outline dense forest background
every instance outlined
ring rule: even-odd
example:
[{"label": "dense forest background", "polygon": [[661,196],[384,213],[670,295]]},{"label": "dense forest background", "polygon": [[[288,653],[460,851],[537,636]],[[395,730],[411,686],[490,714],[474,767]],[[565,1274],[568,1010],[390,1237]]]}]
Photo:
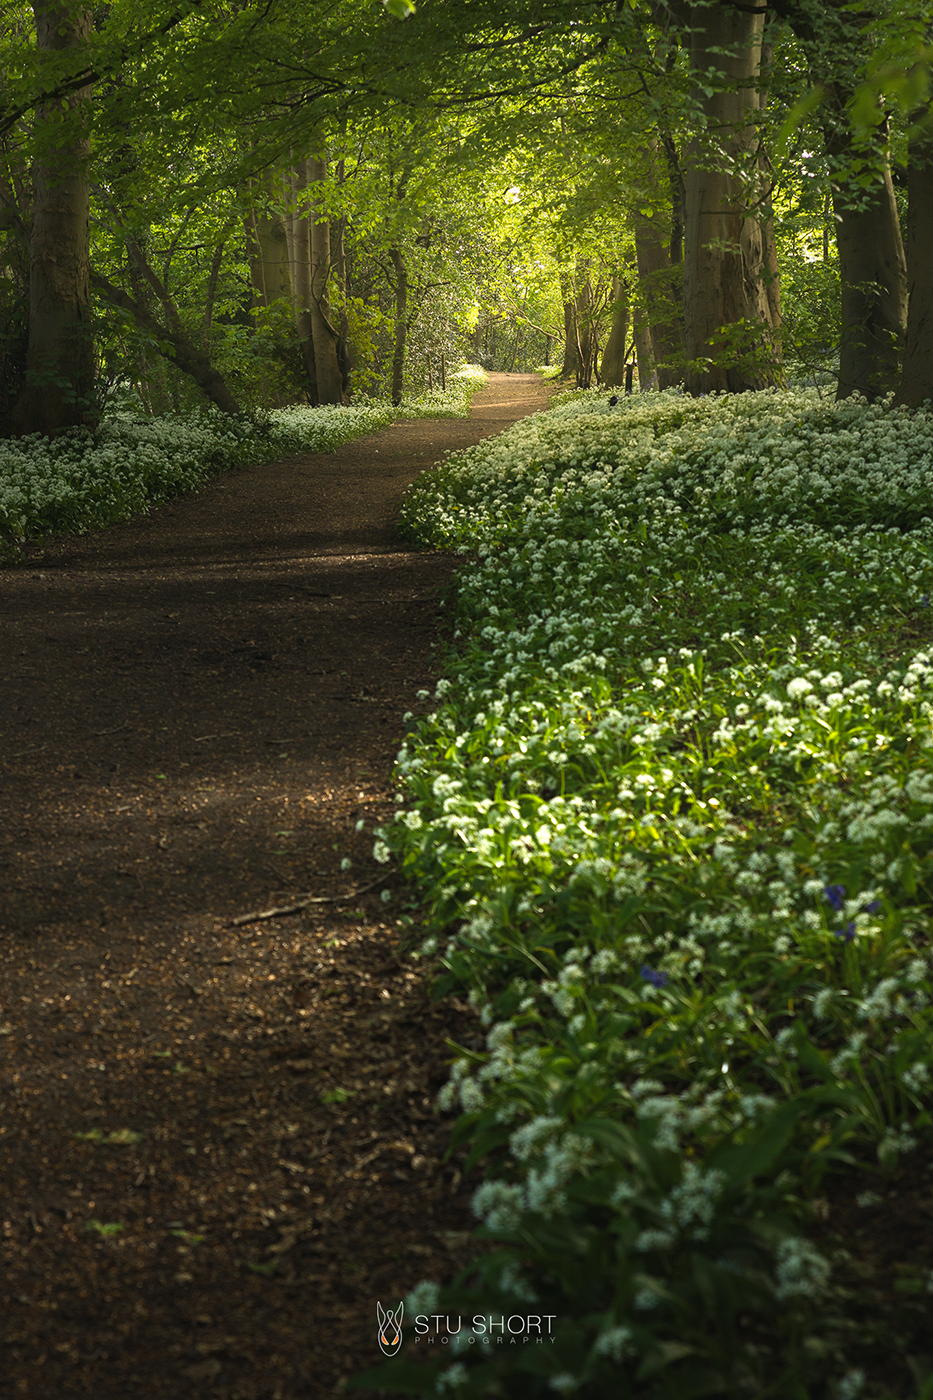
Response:
[{"label": "dense forest background", "polygon": [[788,0],[758,7],[726,3],[485,3],[374,4],[348,0],[324,10],[295,4],[151,3],[93,7],[37,1],[5,10],[0,158],[0,422],[6,436],[91,424],[116,407],[150,415],[213,403],[227,414],[292,402],[335,403],[443,384],[449,365],[466,360],[499,370],[553,364],[580,385],[686,386],[692,393],[837,379],[839,393],[920,401],[930,393],[930,249],[921,227],[930,206],[929,7],[885,0],[871,7]]}]

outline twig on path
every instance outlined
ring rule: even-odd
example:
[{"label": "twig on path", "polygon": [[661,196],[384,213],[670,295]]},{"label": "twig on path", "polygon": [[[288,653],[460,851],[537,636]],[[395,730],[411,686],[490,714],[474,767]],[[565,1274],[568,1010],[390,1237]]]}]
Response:
[{"label": "twig on path", "polygon": [[45,744],[40,746],[35,746],[10,754],[2,756],[8,759],[14,759],[28,754],[41,752],[49,746]]},{"label": "twig on path", "polygon": [[231,921],[231,926],[241,926],[251,923],[268,920],[277,916],[299,912],[309,905],[330,902],[344,902],[353,899],[377,886],[389,878],[390,872],[365,885],[343,895],[323,896],[306,895],[286,906],[279,906],[263,911],[238,916]]},{"label": "twig on path", "polygon": [[113,728],[102,731],[94,731],[95,737],[101,737],[115,733],[124,728],[130,723],[127,719]]}]

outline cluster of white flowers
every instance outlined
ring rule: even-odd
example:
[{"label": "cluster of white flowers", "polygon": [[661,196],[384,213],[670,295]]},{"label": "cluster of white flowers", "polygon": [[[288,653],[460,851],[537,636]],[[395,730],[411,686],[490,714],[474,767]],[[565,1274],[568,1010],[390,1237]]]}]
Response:
[{"label": "cluster of white flowers", "polygon": [[144,419],[123,412],[105,420],[95,434],[79,429],[52,440],[37,436],[0,441],[0,539],[20,540],[31,535],[98,528],[147,509],[230,468],[312,451],[331,451],[341,444],[402,419],[468,415],[471,396],[485,380],[485,372],[477,366],[467,366],[448,377],[448,386],[394,407],[387,399],[346,406],[296,406],[273,410],[256,420],[232,420],[215,411]]},{"label": "cluster of white flowers", "polygon": [[779,1299],[802,1298],[818,1300],[825,1294],[831,1271],[830,1263],[809,1240],[792,1236],[779,1242],[776,1254],[776,1292]]},{"label": "cluster of white flowers", "polygon": [[[417,483],[404,506],[407,525],[420,540],[470,549],[459,583],[460,653],[435,693],[436,711],[409,731],[397,765],[406,800],[383,840],[420,873],[441,929],[437,955],[482,1010],[489,1053],[458,1062],[440,1102],[473,1111],[508,1134],[509,1181],[487,1181],[474,1196],[475,1213],[494,1231],[514,1232],[522,1216],[552,1217],[614,1175],[604,1197],[659,1280],[641,1274],[634,1307],[646,1313],[666,1307],[663,1277],[685,1247],[704,1249],[733,1200],[716,1146],[753,1139],[814,1076],[846,1083],[883,1163],[910,1149],[917,1133],[906,1115],[930,1106],[931,963],[924,951],[930,914],[926,869],[933,846],[933,654],[895,638],[922,635],[933,593],[933,416],[856,403],[834,405],[801,393],[695,399],[645,394],[610,409],[604,395],[587,394],[462,453]],[[828,1286],[829,1262],[804,1240],[785,1240],[776,1251],[775,1288],[780,1301],[818,1299]],[[673,1187],[646,1184],[609,1131],[614,1125],[680,1167]],[[770,1170],[779,1192],[794,1185],[779,1156]]]}]

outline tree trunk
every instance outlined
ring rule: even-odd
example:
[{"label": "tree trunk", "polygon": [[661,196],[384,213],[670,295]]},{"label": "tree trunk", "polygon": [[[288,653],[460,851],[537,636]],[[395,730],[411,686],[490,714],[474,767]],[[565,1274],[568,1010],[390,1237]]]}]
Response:
[{"label": "tree trunk", "polygon": [[624,384],[625,364],[630,321],[630,305],[627,287],[624,281],[618,277],[613,277],[612,284],[613,306],[610,332],[602,356],[600,368],[600,378],[602,385],[610,387],[620,387]]},{"label": "tree trunk", "polygon": [[[775,233],[772,198],[774,176],[769,158],[762,142],[759,154],[759,169],[763,206],[760,219],[763,244],[762,265],[764,283],[775,341],[779,344],[781,321],[780,285],[780,272]],[[774,61],[774,45],[772,37],[772,16],[768,15],[765,22],[760,65],[759,111],[764,113],[767,108]]]},{"label": "tree trunk", "polygon": [[872,47],[866,40],[865,16],[856,7],[802,4],[797,0],[776,0],[772,8],[789,20],[806,53],[812,85],[824,89],[820,112],[830,176],[842,289],[841,304],[842,331],[837,399],[857,393],[874,400],[897,388],[907,314],[907,272],[883,124],[875,131],[876,147],[853,136],[849,106],[857,76]]},{"label": "tree trunk", "polygon": [[561,380],[577,380],[579,359],[577,340],[576,309],[573,289],[569,277],[561,276],[561,282],[564,318],[564,351],[560,376]]},{"label": "tree trunk", "polygon": [[392,404],[398,406],[402,402],[404,366],[407,334],[408,274],[400,249],[393,248],[388,251],[395,273],[395,317],[392,368]]},{"label": "tree trunk", "polygon": [[314,342],[311,331],[311,220],[298,211],[298,201],[308,184],[308,161],[297,161],[293,173],[293,194],[297,209],[291,221],[291,262],[293,266],[294,316],[298,332],[298,339],[304,359],[304,367],[308,377],[307,391],[308,401],[313,406],[318,404],[318,371],[314,361]]},{"label": "tree trunk", "polygon": [[281,176],[274,170],[268,169],[252,184],[258,201],[245,220],[249,243],[249,260],[254,306],[264,308],[280,298],[291,298],[292,294],[288,234],[285,216],[280,207],[283,193]]},{"label": "tree trunk", "polygon": [[[219,371],[213,367],[207,355],[191,342],[183,328],[174,305],[162,289],[159,294],[166,315],[164,321],[155,316],[150,309],[141,304],[101,275],[94,272],[91,279],[95,288],[113,304],[132,315],[137,324],[148,332],[161,343],[167,343],[172,349],[171,358],[180,369],[194,379],[200,389],[221,411],[232,417],[239,416],[240,407]],[[149,280],[158,281],[154,272],[147,266],[142,270]]]},{"label": "tree trunk", "polygon": [[307,393],[310,404],[314,406],[318,404],[317,376],[313,342],[311,308],[312,300],[311,277],[311,219],[298,211],[298,202],[309,181],[306,161],[297,162],[293,174],[293,193],[296,203],[296,211],[292,220],[292,234],[293,280],[296,326],[307,375]]},{"label": "tree trunk", "polygon": [[692,393],[756,389],[782,382],[766,285],[764,242],[761,223],[754,213],[760,194],[760,172],[756,149],[759,102],[757,87],[763,29],[763,9],[683,3],[678,7],[690,28],[690,62],[697,81],[695,100],[702,110],[703,128],[692,138],[685,159],[684,300],[688,389]]},{"label": "tree trunk", "polygon": [[[91,90],[83,87],[68,99],[40,106],[36,114],[37,131],[44,140],[34,166],[34,200],[30,236],[29,330],[25,381],[10,416],[16,434],[40,433],[51,436],[67,428],[93,421],[95,413],[94,386],[94,357],[90,309],[88,138],[80,128]],[[79,48],[87,43],[91,28],[90,10],[74,10],[53,0],[34,0],[37,47],[48,53]]]},{"label": "tree trunk", "polygon": [[[907,264],[909,279],[909,294],[906,345],[902,374],[894,403],[916,407],[927,400],[933,400],[933,250],[930,239],[931,216],[933,212],[933,139],[928,127],[909,147],[908,164]],[[914,120],[918,121],[924,113],[914,113]]]},{"label": "tree trunk", "polygon": [[[343,376],[339,362],[337,350],[339,335],[331,320],[328,290],[332,268],[331,255],[330,222],[326,217],[319,220],[311,217],[311,325],[316,371],[318,400],[320,404],[341,404],[343,400]],[[327,178],[326,159],[322,156],[313,156],[306,162],[310,184],[318,184]]]},{"label": "tree trunk", "polygon": [[[679,169],[673,144],[663,160],[659,141],[653,138],[641,151],[643,163],[643,196],[654,210],[663,205],[668,189],[672,202],[671,226],[665,229],[663,216],[656,212],[643,212],[640,200],[632,210],[640,303],[635,313],[636,341],[639,358],[640,388],[668,387],[681,382],[684,376],[682,278],[679,263],[682,256],[682,228],[679,194]],[[671,260],[676,251],[678,266]]]},{"label": "tree trunk", "polygon": [[347,309],[348,290],[346,248],[345,239],[346,217],[344,216],[335,222],[332,232],[334,269],[339,298],[337,356],[342,378],[342,385],[344,396],[349,393],[352,364],[349,341],[349,319]]},{"label": "tree trunk", "polygon": [[658,374],[656,362],[656,354],[650,326],[636,323],[633,330],[640,391],[650,391],[658,388]]},{"label": "tree trunk", "polygon": [[[907,315],[907,267],[890,169],[885,161],[876,183],[868,189],[837,184],[832,188],[841,284],[842,332],[837,400],[858,393],[872,401],[897,388]],[[833,164],[856,160],[844,102],[840,94],[832,104],[838,115],[826,129],[826,150]]]},{"label": "tree trunk", "polygon": [[594,360],[593,287],[590,275],[590,265],[588,260],[579,260],[577,264],[576,278],[577,291],[574,306],[575,311],[574,320],[576,336],[577,360],[576,382],[578,387],[585,388],[591,387],[594,368]]}]

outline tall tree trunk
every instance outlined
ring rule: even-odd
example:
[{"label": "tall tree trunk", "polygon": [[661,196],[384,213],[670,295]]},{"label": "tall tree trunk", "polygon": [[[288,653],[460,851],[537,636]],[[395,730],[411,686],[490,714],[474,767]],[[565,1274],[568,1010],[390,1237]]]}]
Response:
[{"label": "tall tree trunk", "polygon": [[[338,333],[331,320],[328,291],[332,268],[331,255],[330,222],[326,217],[311,217],[311,324],[317,382],[318,401],[322,404],[339,404],[343,402],[343,376],[337,354]],[[317,184],[327,178],[326,160],[323,155],[314,155],[307,161],[310,183]]]},{"label": "tall tree trunk", "polygon": [[691,140],[685,159],[684,304],[688,369],[685,383],[691,393],[755,389],[781,382],[766,284],[764,241],[756,207],[760,196],[760,172],[756,149],[759,102],[757,88],[763,30],[762,8],[684,3],[677,6],[690,31],[690,63],[697,82],[694,97],[702,112],[704,127]]},{"label": "tall tree trunk", "polygon": [[[679,178],[676,151],[671,142],[672,155],[663,158],[659,140],[653,138],[642,150],[644,201],[638,201],[632,212],[634,228],[640,304],[635,314],[636,342],[639,358],[639,381],[642,389],[656,386],[667,387],[681,382],[684,375],[682,285],[680,262],[682,251],[679,192],[675,183]],[[644,212],[641,206],[645,200],[654,210],[663,205],[669,188],[672,199],[671,227],[665,229],[662,214]],[[678,256],[678,266],[671,261],[674,250]]]},{"label": "tall tree trunk", "polygon": [[392,368],[392,403],[397,406],[402,403],[404,366],[406,349],[408,304],[408,272],[401,251],[395,247],[388,251],[395,275],[395,314]]},{"label": "tall tree trunk", "polygon": [[610,387],[623,386],[625,373],[624,367],[627,349],[631,312],[627,286],[621,278],[613,276],[612,285],[613,304],[611,328],[602,356],[600,367],[600,378],[602,385]]},{"label": "tall tree trunk", "polygon": [[644,394],[651,389],[657,389],[657,365],[654,359],[654,343],[651,337],[651,328],[636,321],[635,326],[635,357],[636,363],[639,368],[639,388]]},{"label": "tall tree trunk", "polygon": [[594,365],[593,287],[590,275],[590,261],[581,259],[577,261],[576,278],[575,314],[574,318],[576,334],[577,355],[578,359],[576,377],[578,387],[587,388],[591,387]]},{"label": "tall tree trunk", "polygon": [[333,253],[335,279],[339,298],[339,309],[336,323],[338,332],[337,356],[342,378],[343,394],[348,395],[352,365],[349,340],[349,320],[347,308],[348,294],[347,265],[345,234],[347,221],[345,215],[334,223],[332,231]]},{"label": "tall tree trunk", "polygon": [[255,307],[264,307],[281,298],[291,298],[292,292],[288,234],[285,215],[280,208],[283,196],[282,178],[278,172],[269,168],[252,183],[257,203],[248,216],[246,223],[249,245],[250,274]]},{"label": "tall tree trunk", "polygon": [[311,265],[311,217],[301,212],[300,199],[309,182],[307,161],[296,162],[293,174],[293,191],[295,210],[292,220],[293,283],[296,325],[307,376],[307,391],[309,402],[313,407],[318,404],[317,376],[313,340],[311,307],[312,303]]},{"label": "tall tree trunk", "polygon": [[[917,407],[926,400],[933,400],[933,248],[930,237],[931,217],[933,213],[933,138],[928,126],[910,145],[908,156],[907,264],[909,279],[909,295],[906,344],[902,374],[894,403]],[[914,120],[918,122],[925,113],[914,113]]]},{"label": "tall tree trunk", "polygon": [[[841,283],[842,332],[837,400],[858,393],[872,401],[897,388],[907,319],[907,266],[890,168],[885,160],[874,185],[867,189],[841,180],[832,187]],[[836,167],[856,158],[842,94],[832,102],[833,118],[825,128],[827,153]]]},{"label": "tall tree trunk", "polygon": [[[70,98],[41,106],[36,113],[37,128],[42,144],[34,168],[34,200],[30,236],[29,331],[25,381],[10,415],[16,434],[40,433],[51,436],[67,428],[94,420],[94,357],[90,309],[88,139],[80,127],[90,96],[90,88],[81,88]],[[54,0],[34,0],[37,47],[48,53],[80,48],[87,43],[91,28],[90,10],[75,10]]]},{"label": "tall tree trunk", "polygon": [[577,339],[576,310],[573,287],[569,277],[562,275],[561,280],[564,320],[564,350],[560,376],[561,380],[577,379],[579,359]]},{"label": "tall tree trunk", "polygon": [[[907,315],[907,269],[886,145],[881,144],[872,152],[863,141],[854,141],[849,108],[857,75],[868,55],[871,44],[866,41],[865,18],[856,5],[814,5],[796,0],[773,0],[773,8],[790,22],[806,54],[812,85],[824,89],[820,112],[832,187],[832,200],[840,268],[842,328],[837,399],[843,399],[857,392],[872,400],[897,388]],[[882,124],[875,135],[883,143],[887,136]],[[865,184],[866,174],[870,179],[874,161],[873,183]]]},{"label": "tall tree trunk", "polygon": [[[775,341],[779,344],[781,323],[780,272],[776,241],[772,199],[774,176],[770,160],[762,141],[759,153],[759,165],[762,206],[760,217],[763,244],[762,265],[764,283]],[[773,18],[769,14],[765,20],[760,67],[759,109],[762,114],[767,108],[774,61],[774,45],[772,35]]]}]

